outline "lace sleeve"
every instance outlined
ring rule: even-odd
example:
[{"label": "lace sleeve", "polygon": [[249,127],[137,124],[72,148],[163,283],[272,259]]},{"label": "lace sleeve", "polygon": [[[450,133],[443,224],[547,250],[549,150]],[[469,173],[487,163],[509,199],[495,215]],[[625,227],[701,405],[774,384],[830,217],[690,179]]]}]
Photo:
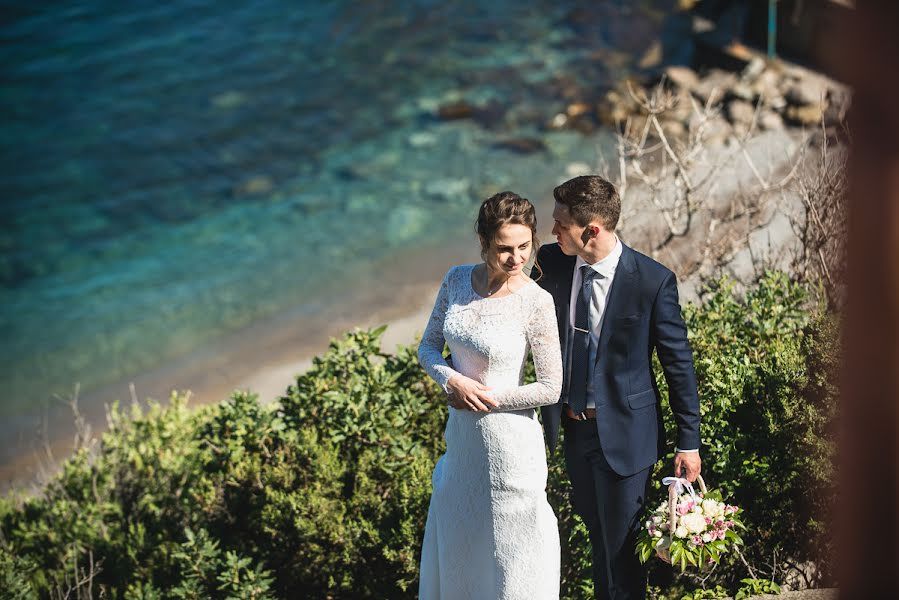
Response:
[{"label": "lace sleeve", "polygon": [[561,393],[563,372],[558,328],[553,301],[549,294],[541,290],[531,314],[526,332],[536,368],[536,382],[497,393],[494,398],[499,404],[498,410],[517,410],[553,404],[558,401]]},{"label": "lace sleeve", "polygon": [[458,372],[449,367],[443,356],[443,350],[445,343],[443,331],[444,321],[449,303],[449,281],[452,269],[445,275],[440,288],[433,309],[418,349],[418,356],[419,362],[431,378],[435,380],[446,393],[448,380]]}]

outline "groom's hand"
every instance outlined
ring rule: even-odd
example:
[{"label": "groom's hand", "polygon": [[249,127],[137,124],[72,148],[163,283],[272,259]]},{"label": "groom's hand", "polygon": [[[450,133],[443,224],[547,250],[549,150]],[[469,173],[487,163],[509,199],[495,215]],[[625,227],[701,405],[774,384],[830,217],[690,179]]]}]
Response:
[{"label": "groom's hand", "polygon": [[491,408],[496,408],[499,404],[493,400],[489,393],[490,388],[470,378],[457,373],[447,383],[447,391],[449,395],[449,404],[456,409],[489,412]]},{"label": "groom's hand", "polygon": [[459,410],[468,410],[468,408],[461,400],[457,394],[451,391],[447,395],[447,404],[453,408]]},{"label": "groom's hand", "polygon": [[686,478],[690,483],[694,482],[701,471],[701,459],[698,451],[696,452],[676,452],[674,460],[674,468],[675,476]]}]

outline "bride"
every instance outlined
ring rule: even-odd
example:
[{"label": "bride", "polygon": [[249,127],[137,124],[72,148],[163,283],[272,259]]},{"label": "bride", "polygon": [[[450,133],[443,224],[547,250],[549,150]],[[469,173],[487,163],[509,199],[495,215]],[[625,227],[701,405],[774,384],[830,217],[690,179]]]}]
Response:
[{"label": "bride", "polygon": [[[419,599],[557,600],[559,593],[560,548],[556,518],[546,499],[547,466],[542,431],[534,409],[559,400],[563,370],[553,298],[522,271],[537,246],[534,205],[512,192],[501,192],[482,202],[476,228],[481,243],[483,264],[452,267],[444,278],[418,352],[419,360],[430,376],[452,397],[445,433],[446,452],[437,463],[432,477],[433,489],[425,530],[421,560]],[[529,349],[533,356],[538,380],[522,386],[522,377]],[[452,368],[442,356],[445,342],[452,353]]]}]

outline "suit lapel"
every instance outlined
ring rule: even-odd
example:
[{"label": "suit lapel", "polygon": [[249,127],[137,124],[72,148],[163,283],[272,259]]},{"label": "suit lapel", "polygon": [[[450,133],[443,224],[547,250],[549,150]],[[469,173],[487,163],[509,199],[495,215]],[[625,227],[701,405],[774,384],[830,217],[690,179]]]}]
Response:
[{"label": "suit lapel", "polygon": [[636,264],[632,250],[622,243],[622,253],[607,298],[598,344],[597,360],[603,354],[613,327],[612,323],[626,306],[636,306],[633,296],[637,288],[636,283]]},{"label": "suit lapel", "polygon": [[567,347],[569,328],[569,321],[571,290],[573,279],[573,274],[576,262],[576,257],[570,257],[560,253],[561,255],[556,295],[557,316],[560,324],[560,341],[562,348],[564,358],[567,353]]}]

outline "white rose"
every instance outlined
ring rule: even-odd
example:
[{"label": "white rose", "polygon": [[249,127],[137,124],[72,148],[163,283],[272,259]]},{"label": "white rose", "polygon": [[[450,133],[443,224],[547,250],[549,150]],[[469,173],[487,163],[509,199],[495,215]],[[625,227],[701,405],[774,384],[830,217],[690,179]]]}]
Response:
[{"label": "white rose", "polygon": [[718,504],[715,500],[707,499],[702,501],[702,510],[705,516],[714,517],[718,515],[719,508]]},{"label": "white rose", "polygon": [[706,527],[705,517],[700,513],[690,513],[681,518],[681,525],[691,533],[701,533],[705,531]]},{"label": "white rose", "polygon": [[675,531],[675,535],[676,537],[683,538],[687,537],[688,533],[687,529],[683,526],[678,526]]},{"label": "white rose", "polygon": [[654,515],[651,519],[653,523],[657,525],[663,522],[663,517],[658,515]]},{"label": "white rose", "polygon": [[709,543],[711,540],[711,536],[709,533],[705,533],[702,535],[702,539],[704,543]]},{"label": "white rose", "polygon": [[657,538],[661,538],[662,537],[662,533],[660,530],[656,530],[653,532],[653,536]]}]

